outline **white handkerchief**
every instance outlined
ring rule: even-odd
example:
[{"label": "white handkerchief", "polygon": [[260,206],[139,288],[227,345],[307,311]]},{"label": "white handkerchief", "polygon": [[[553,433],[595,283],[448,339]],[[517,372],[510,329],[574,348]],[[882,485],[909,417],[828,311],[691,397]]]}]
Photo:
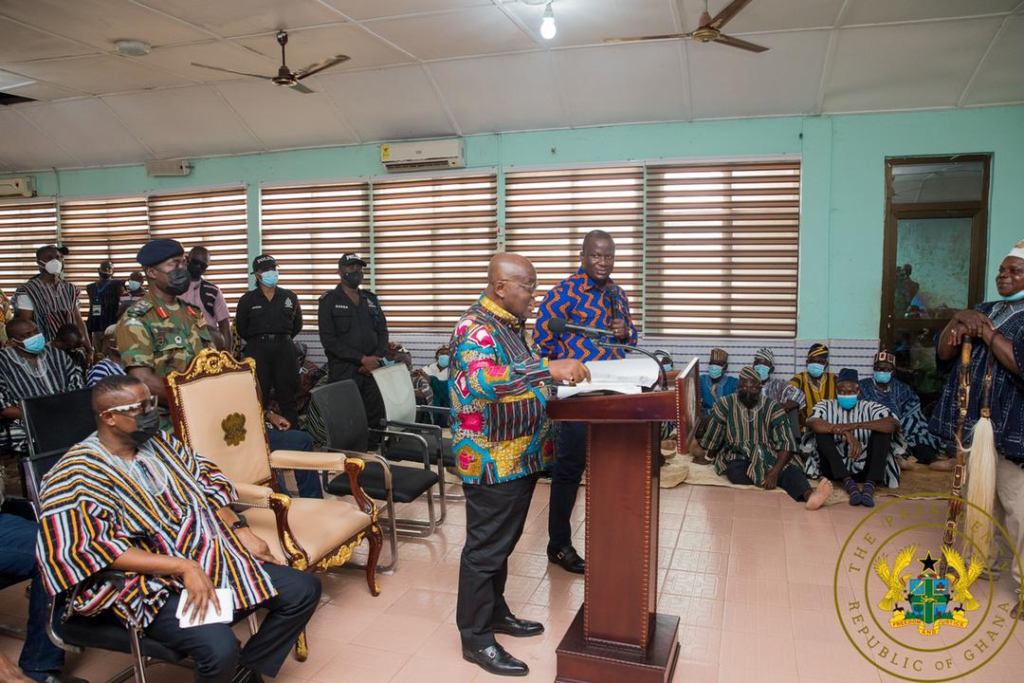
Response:
[{"label": "white handkerchief", "polygon": [[186,617],[183,613],[187,601],[188,595],[187,589],[182,591],[176,611],[176,616],[179,620],[179,628],[187,628],[216,623],[230,623],[233,618],[234,607],[232,590],[226,588],[219,588],[215,591],[220,610],[219,616],[215,610],[215,606],[213,602],[208,603],[206,614],[194,622],[191,621],[192,613],[191,609]]}]

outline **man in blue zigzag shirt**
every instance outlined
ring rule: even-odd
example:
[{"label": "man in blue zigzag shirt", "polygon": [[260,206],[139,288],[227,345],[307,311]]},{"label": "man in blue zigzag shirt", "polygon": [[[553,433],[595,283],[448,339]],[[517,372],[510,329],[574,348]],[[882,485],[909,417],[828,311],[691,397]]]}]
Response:
[{"label": "man in blue zigzag shirt", "polygon": [[[636,346],[637,332],[632,320],[626,293],[610,277],[615,263],[615,242],[609,234],[601,230],[593,230],[584,237],[581,253],[581,266],[577,272],[551,289],[541,304],[536,324],[535,340],[542,354],[551,359],[573,358],[582,361],[622,359],[626,353],[621,350],[604,348],[585,336],[567,331],[557,335],[548,328],[552,318],[562,318],[571,324],[607,329],[613,333],[615,342]],[[549,515],[549,541],[547,551],[550,561],[573,573],[584,574],[585,563],[572,544],[571,516],[586,463],[587,437],[585,422],[564,422],[559,425],[556,457],[552,475]]]}]

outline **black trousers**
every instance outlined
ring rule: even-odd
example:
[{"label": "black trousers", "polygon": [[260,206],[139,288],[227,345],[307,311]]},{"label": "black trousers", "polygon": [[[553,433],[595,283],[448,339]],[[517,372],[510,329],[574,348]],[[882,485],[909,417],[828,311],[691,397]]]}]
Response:
[{"label": "black trousers", "polygon": [[587,437],[587,424],[582,422],[561,422],[559,427],[556,455],[552,473],[549,512],[549,548],[557,551],[572,544],[571,516],[576,501],[581,479],[586,467]]},{"label": "black trousers", "polygon": [[884,480],[886,465],[890,452],[891,434],[876,432],[871,432],[866,451],[867,462],[865,466],[859,473],[851,474],[844,461],[836,443],[836,437],[830,434],[816,434],[817,451],[820,457],[822,472],[825,477],[834,480],[842,480],[849,476],[858,482],[871,481],[877,483]]},{"label": "black trousers", "polygon": [[[790,462],[783,468],[778,477],[777,484],[782,489],[796,501],[802,501],[802,496],[812,488],[802,470],[794,464]],[[739,485],[755,485],[746,472],[751,464],[751,460],[734,460],[727,463],[725,475],[731,483]]]},{"label": "black trousers", "polygon": [[466,524],[467,536],[461,558],[456,620],[464,649],[479,650],[495,643],[494,632],[490,624],[512,614],[503,596],[508,572],[508,560],[522,533],[537,479],[535,474],[504,483],[488,485],[467,485],[463,487],[466,503]]},{"label": "black trousers", "polygon": [[175,614],[180,597],[179,593],[172,594],[145,632],[147,636],[173,649],[186,653],[195,662],[194,677],[195,683],[225,683],[231,680],[237,666],[241,665],[271,677],[276,676],[318,605],[321,592],[320,580],[316,576],[280,565],[263,564],[279,594],[261,604],[269,612],[256,633],[242,648],[229,624],[213,624],[182,629]]},{"label": "black trousers", "polygon": [[272,337],[260,335],[247,340],[244,352],[256,362],[256,372],[264,408],[268,406],[272,389],[282,416],[289,420],[293,426],[298,426],[298,416],[296,406],[296,397],[300,387],[297,356],[293,341],[288,335],[276,335]]}]

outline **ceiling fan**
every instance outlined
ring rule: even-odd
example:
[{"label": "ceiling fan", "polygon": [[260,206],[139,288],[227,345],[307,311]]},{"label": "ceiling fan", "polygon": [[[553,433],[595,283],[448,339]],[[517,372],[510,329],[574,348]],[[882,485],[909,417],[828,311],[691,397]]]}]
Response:
[{"label": "ceiling fan", "polygon": [[705,8],[700,18],[698,29],[687,33],[604,39],[608,43],[618,43],[676,39],[693,39],[703,43],[715,42],[756,53],[764,52],[769,48],[721,33],[721,29],[743,9],[752,0],[734,0],[713,18],[709,14],[707,0],[705,0]]},{"label": "ceiling fan", "polygon": [[285,51],[288,40],[288,33],[281,29],[276,35],[277,42],[281,45],[282,63],[276,76],[267,76],[236,71],[230,69],[192,62],[193,66],[255,78],[268,80],[279,86],[286,86],[305,95],[315,92],[299,82],[307,77],[331,67],[349,60],[349,56],[339,54],[308,66],[297,71],[293,71],[286,65]]}]

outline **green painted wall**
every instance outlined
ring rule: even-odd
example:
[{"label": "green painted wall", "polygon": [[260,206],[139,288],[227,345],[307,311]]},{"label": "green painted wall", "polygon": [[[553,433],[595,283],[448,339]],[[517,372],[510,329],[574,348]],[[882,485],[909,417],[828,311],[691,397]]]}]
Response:
[{"label": "green painted wall", "polygon": [[[953,111],[779,118],[622,126],[467,137],[467,165],[478,168],[530,167],[656,160],[710,160],[715,158],[801,155],[803,171],[798,338],[804,338],[877,339],[879,321],[884,213],[884,161],[886,157],[974,153],[993,153],[989,236],[987,296],[995,296],[993,274],[1010,247],[1024,235],[1024,106]],[[308,182],[383,176],[377,145],[355,146],[194,160],[194,173],[186,178],[148,178],[142,166],[59,172],[60,195],[66,197],[137,194],[146,192],[245,183],[250,186],[249,246],[254,255],[258,248],[258,186],[262,183]],[[40,195],[57,194],[59,180],[52,172],[36,174]]]}]

